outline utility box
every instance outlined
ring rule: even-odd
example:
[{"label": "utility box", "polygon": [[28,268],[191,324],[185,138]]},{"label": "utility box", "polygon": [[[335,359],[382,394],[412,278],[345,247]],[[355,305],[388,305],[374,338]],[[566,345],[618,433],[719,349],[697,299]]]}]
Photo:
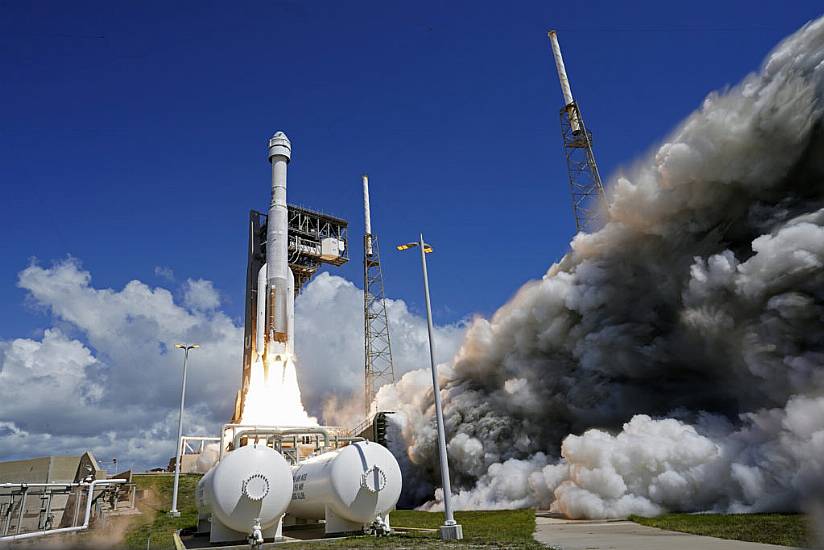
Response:
[{"label": "utility box", "polygon": [[344,243],[338,239],[329,237],[331,238],[325,238],[321,240],[321,260],[328,261],[334,260],[340,257],[343,252]]}]

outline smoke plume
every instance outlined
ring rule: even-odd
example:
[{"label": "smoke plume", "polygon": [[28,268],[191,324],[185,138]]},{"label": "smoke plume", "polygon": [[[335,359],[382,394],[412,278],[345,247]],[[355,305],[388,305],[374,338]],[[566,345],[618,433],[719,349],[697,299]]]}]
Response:
[{"label": "smoke plume", "polygon": [[[824,132],[824,18],[804,26],[770,53],[760,70],[729,90],[712,94],[652,154],[609,184],[609,221],[599,232],[576,235],[570,250],[541,280],[529,282],[490,319],[475,319],[455,359],[439,367],[453,481],[458,508],[543,507],[574,517],[598,518],[675,511],[716,510],[729,512],[795,510],[822,494],[824,487]],[[430,509],[440,507],[435,440],[431,386],[425,371],[415,371],[381,392],[378,401],[397,411],[402,461],[417,489],[409,498]]]}]

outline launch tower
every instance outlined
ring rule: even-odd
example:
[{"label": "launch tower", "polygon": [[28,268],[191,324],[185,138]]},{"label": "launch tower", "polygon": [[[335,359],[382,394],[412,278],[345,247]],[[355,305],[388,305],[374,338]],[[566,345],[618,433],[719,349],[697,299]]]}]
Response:
[{"label": "launch tower", "polygon": [[377,238],[372,232],[369,196],[368,175],[362,177],[363,185],[365,227],[364,242],[364,300],[365,362],[365,414],[368,419],[375,412],[370,409],[379,388],[386,383],[394,383],[395,379],[382,273]]},{"label": "launch tower", "polygon": [[573,98],[555,30],[548,33],[551,44],[565,104],[560,111],[560,123],[577,232],[590,232],[596,229],[599,224],[599,214],[606,211],[606,198],[592,147],[592,134],[586,128],[579,106]]}]

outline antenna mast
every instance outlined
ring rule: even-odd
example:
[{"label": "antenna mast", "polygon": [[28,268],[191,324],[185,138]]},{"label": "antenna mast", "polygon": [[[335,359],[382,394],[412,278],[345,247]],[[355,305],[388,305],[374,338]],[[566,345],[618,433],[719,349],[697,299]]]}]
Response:
[{"label": "antenna mast", "polygon": [[364,218],[365,225],[364,244],[364,306],[365,358],[365,412],[368,419],[375,411],[371,410],[371,406],[380,387],[387,383],[394,383],[395,380],[383,281],[377,239],[372,233],[368,183],[368,176],[363,174]]},{"label": "antenna mast", "polygon": [[586,128],[580,109],[574,101],[555,30],[548,32],[564,99],[565,105],[560,111],[560,123],[572,200],[577,232],[591,232],[598,228],[601,209],[606,213],[606,198],[592,147],[592,135]]}]

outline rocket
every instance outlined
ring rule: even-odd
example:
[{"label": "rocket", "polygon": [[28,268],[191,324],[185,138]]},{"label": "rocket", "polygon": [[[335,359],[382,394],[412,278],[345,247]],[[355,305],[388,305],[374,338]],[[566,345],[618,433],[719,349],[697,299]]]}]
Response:
[{"label": "rocket", "polygon": [[294,294],[295,284],[294,275],[288,264],[288,211],[286,197],[287,167],[291,157],[291,144],[284,132],[276,132],[268,143],[268,156],[272,169],[272,196],[267,218],[266,253],[266,262],[259,271],[257,280],[256,347],[258,359],[272,360],[284,362],[294,355]]}]

